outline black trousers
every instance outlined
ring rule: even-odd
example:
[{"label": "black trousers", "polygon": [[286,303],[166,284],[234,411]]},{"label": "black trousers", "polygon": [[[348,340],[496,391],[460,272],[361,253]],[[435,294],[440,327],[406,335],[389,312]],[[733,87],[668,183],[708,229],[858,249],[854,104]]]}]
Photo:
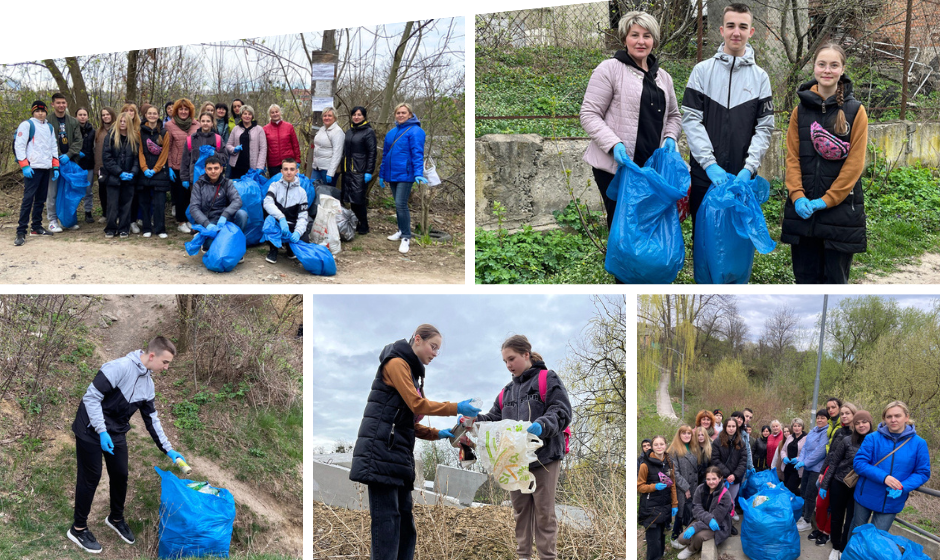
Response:
[{"label": "black trousers", "polygon": [[799,243],[791,246],[792,263],[796,284],[844,284],[848,283],[853,254],[841,252],[825,248],[823,239],[811,237],[800,237]]},{"label": "black trousers", "polygon": [[668,520],[662,522],[653,524],[648,527],[646,531],[647,552],[646,557],[647,560],[661,560],[665,552],[665,537],[668,526]]},{"label": "black trousers", "polygon": [[611,228],[616,206],[616,200],[610,199],[607,195],[608,188],[615,175],[600,169],[592,168],[594,177],[602,198],[604,204],[607,217],[608,232]]},{"label": "black trousers", "polygon": [[42,213],[45,206],[50,178],[51,169],[33,169],[33,178],[24,178],[24,192],[21,205],[17,230],[17,235],[25,236],[30,220],[30,213],[32,216],[31,229],[35,230],[42,226]]},{"label": "black trousers", "polygon": [[784,484],[787,489],[796,496],[801,496],[800,484],[801,480],[799,475],[799,471],[791,466],[787,465],[784,471]]},{"label": "black trousers", "polygon": [[106,216],[107,212],[107,190],[106,181],[101,179],[99,175],[98,186],[98,190],[100,206],[101,206],[102,216]]},{"label": "black trousers", "polygon": [[280,174],[282,165],[280,164],[276,166],[268,166],[267,169],[268,174],[268,178],[270,178],[277,174]]},{"label": "black trousers", "polygon": [[378,484],[368,484],[369,505],[371,517],[371,560],[413,560],[416,544],[416,529],[413,516],[412,484],[397,486]]},{"label": "black trousers", "polygon": [[833,479],[830,485],[829,494],[831,537],[833,549],[843,551],[848,541],[853,522],[855,506],[854,489],[848,487],[843,483]]},{"label": "black trousers", "polygon": [[357,233],[369,233],[368,216],[368,208],[367,204],[356,204],[350,203],[351,208],[358,220]]},{"label": "black trousers", "polygon": [[[306,231],[301,235],[300,239],[302,242],[309,243],[309,226]],[[282,242],[282,247],[285,248],[288,255],[292,254],[289,244],[286,242]],[[277,249],[270,241],[266,241],[269,250]],[[296,222],[290,222],[289,220],[288,224],[292,232],[296,226]]]},{"label": "black trousers", "polygon": [[144,233],[150,232],[155,234],[166,233],[165,217],[166,191],[157,191],[152,188],[146,188],[139,191],[138,196],[140,206],[139,210],[143,224],[142,231]]},{"label": "black trousers", "polygon": [[129,231],[131,208],[135,186],[125,181],[116,186],[108,185],[107,190],[108,196],[106,233],[128,233]]},{"label": "black trousers", "polygon": [[101,459],[103,454],[108,473],[110,486],[110,516],[113,521],[124,520],[124,508],[127,490],[128,470],[128,452],[126,441],[122,438],[115,445],[112,455],[104,452],[99,443],[91,443],[76,437],[77,474],[75,492],[74,527],[87,527],[87,520],[102,471]]},{"label": "black trousers", "polygon": [[693,174],[691,184],[689,202],[690,212],[690,216],[692,220],[692,225],[693,241],[694,243],[694,236],[696,219],[697,213],[711,184],[697,183],[694,175]]},{"label": "black trousers", "polygon": [[181,174],[179,170],[173,170],[176,180],[171,182],[171,195],[173,204],[175,208],[175,216],[177,223],[182,223],[187,222],[186,211],[190,204],[190,200],[191,194],[190,190],[182,186]]}]

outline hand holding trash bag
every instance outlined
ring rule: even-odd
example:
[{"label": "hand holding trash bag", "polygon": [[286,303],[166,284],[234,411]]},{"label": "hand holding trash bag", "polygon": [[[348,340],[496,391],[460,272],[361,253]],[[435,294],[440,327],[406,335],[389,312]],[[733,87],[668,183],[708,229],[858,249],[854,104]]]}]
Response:
[{"label": "hand holding trash bag", "polygon": [[455,437],[453,433],[448,429],[443,429],[438,431],[438,439],[453,438]]},{"label": "hand holding trash bag", "polygon": [[217,234],[218,230],[219,232],[219,227],[215,224],[211,223],[206,227],[206,229],[209,233],[213,233]]},{"label": "hand holding trash bag", "polygon": [[543,429],[540,423],[534,421],[531,426],[528,427],[526,431],[533,434],[537,437],[541,436]]},{"label": "hand holding trash bag", "polygon": [[746,182],[752,180],[752,175],[750,171],[745,167],[737,174],[736,179],[742,181]]},{"label": "hand holding trash bag", "polygon": [[728,181],[728,173],[717,164],[712,164],[705,170],[708,177],[712,184],[717,186],[722,185]]},{"label": "hand holding trash bag", "polygon": [[58,157],[58,158],[60,166],[64,165],[64,164],[68,163],[69,159],[68,154],[64,154]]},{"label": "hand holding trash bag", "polygon": [[710,529],[715,532],[719,531],[719,525],[715,519],[713,518],[708,524]]},{"label": "hand holding trash bag", "polygon": [[227,219],[223,216],[221,216],[217,221],[217,226],[220,228],[222,228],[227,221]]},{"label": "hand holding trash bag", "polygon": [[676,143],[674,139],[667,137],[664,141],[662,147],[664,149],[668,152],[673,152],[677,151]]},{"label": "hand holding trash bag", "polygon": [[464,416],[475,417],[481,412],[481,409],[474,407],[471,403],[472,399],[468,399],[459,403],[458,404],[458,413],[464,415]]},{"label": "hand holding trash bag", "polygon": [[112,439],[106,430],[99,435],[101,447],[103,451],[113,455],[114,445]]},{"label": "hand holding trash bag", "polygon": [[285,217],[283,217],[278,220],[281,230],[283,236],[290,236],[290,231],[289,224]]}]

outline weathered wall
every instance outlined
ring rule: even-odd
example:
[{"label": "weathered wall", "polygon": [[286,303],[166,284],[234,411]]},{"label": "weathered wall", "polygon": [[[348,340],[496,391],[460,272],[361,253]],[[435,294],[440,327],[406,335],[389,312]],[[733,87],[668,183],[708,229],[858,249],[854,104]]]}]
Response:
[{"label": "weathered wall", "polygon": [[[476,163],[475,175],[476,203],[475,214],[477,226],[495,230],[497,221],[493,213],[493,203],[498,201],[507,209],[502,226],[513,231],[526,223],[538,229],[556,225],[551,211],[563,209],[574,195],[596,210],[604,210],[590,168],[581,158],[589,143],[588,139],[553,140],[534,135],[483,135],[475,141]],[[918,161],[930,167],[940,167],[940,123],[891,122],[870,124],[869,129],[869,143],[881,149],[889,161],[898,165],[911,165]],[[773,134],[770,149],[763,159],[760,174],[769,179],[784,177],[785,161],[784,131],[777,130]],[[684,136],[680,140],[679,150],[689,159]]]}]

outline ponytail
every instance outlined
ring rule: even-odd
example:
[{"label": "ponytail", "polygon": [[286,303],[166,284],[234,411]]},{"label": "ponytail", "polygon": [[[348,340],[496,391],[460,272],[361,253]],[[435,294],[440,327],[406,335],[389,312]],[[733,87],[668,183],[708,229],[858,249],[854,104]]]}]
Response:
[{"label": "ponytail", "polygon": [[530,362],[540,361],[544,361],[540,354],[532,350],[532,346],[525,335],[513,335],[506,339],[502,345],[500,350],[510,349],[521,355],[527,353],[530,355]]},{"label": "ponytail", "polygon": [[[412,336],[408,342],[410,346],[414,344],[416,337],[420,336],[422,340],[426,340],[435,336],[440,336],[440,333],[438,329],[432,325],[428,324],[420,324],[415,330]],[[424,385],[425,377],[423,373],[419,375],[419,392],[423,398],[425,396],[424,389]]]},{"label": "ponytail", "polygon": [[848,127],[843,109],[844,97],[844,83],[840,81],[837,87],[836,97],[838,109],[838,111],[833,130],[836,134],[842,136],[848,134]]}]

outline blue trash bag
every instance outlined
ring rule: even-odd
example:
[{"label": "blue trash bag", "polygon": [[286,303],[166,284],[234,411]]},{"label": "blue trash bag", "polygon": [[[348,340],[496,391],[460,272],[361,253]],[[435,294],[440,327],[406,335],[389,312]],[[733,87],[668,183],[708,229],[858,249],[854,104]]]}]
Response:
[{"label": "blue trash bag", "polygon": [[776,469],[772,469],[758,472],[748,477],[740,490],[740,494],[742,498],[749,498],[762,490],[771,486],[774,487],[784,484],[779,480]]},{"label": "blue trash bag", "polygon": [[199,147],[199,156],[194,165],[194,175],[190,184],[194,184],[196,180],[197,180],[205,174],[205,161],[211,156],[217,154],[214,145],[203,145]]},{"label": "blue trash bag", "polygon": [[246,252],[245,234],[233,222],[227,222],[215,232],[210,232],[204,227],[200,225],[193,225],[193,229],[198,232],[191,241],[185,243],[186,252],[191,256],[195,256],[205,241],[209,239],[214,240],[208,251],[204,255],[202,259],[205,266],[210,270],[216,272],[227,272],[234,269]]},{"label": "blue trash bag", "polygon": [[273,216],[269,215],[264,219],[262,230],[263,234],[262,237],[262,241],[267,241],[272,243],[275,247],[280,248],[283,246],[282,239],[282,232],[277,220]]},{"label": "blue trash bag", "polygon": [[842,555],[846,560],[929,560],[929,556],[924,551],[922,545],[901,536],[877,529],[873,524],[865,524],[855,528]]},{"label": "blue trash bag", "polygon": [[77,224],[77,210],[86,193],[89,183],[87,170],[83,170],[77,163],[70,160],[65,164],[60,166],[59,170],[60,174],[57,184],[56,207],[56,212],[63,228],[70,228]]},{"label": "blue trash bag", "polygon": [[669,152],[661,148],[656,150],[639,172],[621,166],[608,188],[608,197],[618,201],[607,245],[605,269],[623,283],[667,284],[673,282],[684,265],[685,250],[676,202],[688,194],[690,179],[688,168],[678,152]]},{"label": "blue trash bag", "polygon": [[760,206],[769,199],[769,182],[759,176],[750,181],[741,181],[729,174],[729,180],[721,186],[712,185],[706,194],[696,216],[693,259],[694,263],[694,278],[697,284],[747,284],[751,274],[755,249],[764,255],[773,251],[776,245],[771,238]]},{"label": "blue trash bag", "polygon": [[[744,513],[740,533],[744,554],[749,558],[765,560],[794,560],[800,556],[800,536],[797,530],[791,504],[792,493],[769,489],[760,491],[749,499],[741,499],[739,503]],[[757,506],[752,505],[754,500],[760,497],[767,497],[766,501]]]},{"label": "blue trash bag", "polygon": [[261,180],[264,180],[256,170],[252,170],[240,179],[232,181],[242,201],[241,209],[246,211],[248,218],[245,229],[246,245],[253,246],[263,242],[262,228],[264,219],[262,202],[267,190],[262,191]]},{"label": "blue trash bag", "polygon": [[316,244],[301,242],[292,242],[289,244],[291,249],[305,270],[315,275],[333,276],[337,272],[335,260],[330,250],[323,246]]},{"label": "blue trash bag", "polygon": [[158,553],[160,558],[174,558],[208,556],[228,557],[236,510],[233,496],[227,489],[219,489],[219,495],[205,494],[188,488],[185,483],[173,474],[154,467],[161,478],[161,492]]}]

